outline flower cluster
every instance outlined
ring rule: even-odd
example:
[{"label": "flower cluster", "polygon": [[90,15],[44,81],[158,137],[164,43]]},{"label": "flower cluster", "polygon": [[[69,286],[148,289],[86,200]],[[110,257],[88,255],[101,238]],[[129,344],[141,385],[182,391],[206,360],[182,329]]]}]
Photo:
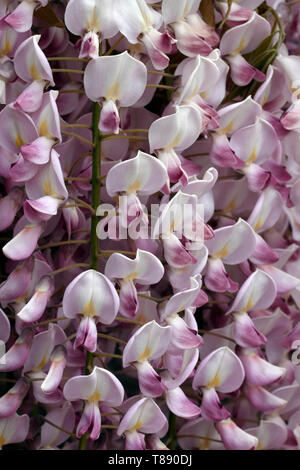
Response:
[{"label": "flower cluster", "polygon": [[0,303],[0,447],[30,450],[47,449],[124,449],[128,450],[221,449],[300,449],[300,152],[300,3],[277,0],[35,0],[2,0],[0,7],[0,224],[2,251]]}]

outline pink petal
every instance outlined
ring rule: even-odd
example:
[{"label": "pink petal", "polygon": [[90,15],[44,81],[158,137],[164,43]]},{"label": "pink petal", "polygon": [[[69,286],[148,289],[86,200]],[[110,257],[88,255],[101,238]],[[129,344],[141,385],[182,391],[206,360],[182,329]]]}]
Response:
[{"label": "pink petal", "polygon": [[177,416],[188,419],[194,418],[200,415],[200,408],[196,405],[189,399],[187,397],[181,389],[178,386],[177,388],[171,389],[166,392],[166,402],[169,409]]},{"label": "pink petal", "polygon": [[229,419],[216,423],[216,428],[219,433],[220,434],[225,447],[228,450],[254,450],[258,444],[258,439],[255,437],[249,434],[240,428],[229,418]]},{"label": "pink petal", "polygon": [[222,406],[217,393],[214,388],[203,388],[203,394],[201,404],[201,416],[205,419],[209,421],[219,421],[224,420],[230,417],[232,415]]},{"label": "pink petal", "polygon": [[13,345],[0,359],[0,372],[7,372],[11,371],[16,370],[23,366],[26,361],[29,354],[33,336],[33,331],[27,328],[24,329],[19,337]]},{"label": "pink petal", "polygon": [[198,367],[193,380],[193,388],[196,389],[200,387],[212,387],[223,393],[229,393],[239,388],[244,380],[245,373],[240,359],[236,356],[232,350],[227,347],[221,347],[211,353],[203,359]]}]

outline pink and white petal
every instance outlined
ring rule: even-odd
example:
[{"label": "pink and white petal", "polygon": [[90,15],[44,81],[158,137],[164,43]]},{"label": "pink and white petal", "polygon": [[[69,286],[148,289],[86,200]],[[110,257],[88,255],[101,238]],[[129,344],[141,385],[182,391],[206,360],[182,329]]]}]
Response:
[{"label": "pink and white petal", "polygon": [[233,337],[238,344],[243,347],[257,347],[267,343],[267,339],[264,334],[259,331],[255,326],[252,320],[246,312],[240,312],[233,315],[234,319]]},{"label": "pink and white petal", "polygon": [[31,200],[27,199],[23,204],[24,214],[28,221],[32,223],[37,223],[49,220],[53,216],[57,214],[57,211],[61,201],[57,199],[50,196],[44,196],[36,200]]},{"label": "pink and white petal", "polygon": [[277,191],[270,187],[268,187],[262,192],[255,205],[249,217],[248,222],[258,234],[272,227],[277,221],[282,213],[283,202],[281,196]]},{"label": "pink and white petal", "polygon": [[29,86],[24,89],[22,93],[18,96],[13,105],[17,108],[26,113],[32,113],[36,111],[41,107],[45,83],[43,80],[34,80]]},{"label": "pink and white petal", "polygon": [[267,309],[274,301],[276,297],[277,291],[275,283],[270,275],[261,270],[258,269],[248,277],[239,290],[231,307],[227,313],[236,312],[246,312],[254,310],[260,310]]},{"label": "pink and white petal", "polygon": [[165,395],[168,408],[177,416],[188,419],[195,418],[200,415],[200,408],[192,401],[185,395],[181,388],[177,387],[177,388],[167,390]]},{"label": "pink and white petal", "polygon": [[164,361],[168,370],[174,378],[167,377],[162,379],[164,383],[168,389],[179,387],[189,377],[190,377],[193,372],[199,357],[199,348],[194,348],[196,349],[179,350],[179,354],[165,354]]},{"label": "pink and white petal", "polygon": [[67,363],[66,357],[67,353],[66,348],[62,345],[56,345],[50,357],[51,365],[46,377],[42,383],[41,388],[44,393],[52,393],[56,391],[61,381],[65,367]]},{"label": "pink and white petal", "polygon": [[200,0],[183,0],[179,3],[175,3],[171,0],[164,0],[162,4],[162,13],[165,24],[170,24],[175,22],[183,18],[192,13],[196,13],[199,8]]},{"label": "pink and white petal", "polygon": [[285,369],[281,367],[276,366],[267,361],[252,351],[242,350],[239,356],[243,365],[245,372],[245,377],[248,382],[254,385],[260,386],[264,386],[275,382],[279,380],[285,373]]},{"label": "pink and white petal", "polygon": [[232,281],[226,271],[222,261],[220,258],[209,258],[206,268],[205,277],[205,284],[207,288],[215,292],[236,292],[239,286],[237,282]]},{"label": "pink and white petal", "polygon": [[160,32],[153,28],[152,28],[144,34],[142,38],[142,41],[144,45],[148,55],[153,65],[156,70],[164,70],[169,64],[169,57],[165,54],[164,49],[164,45],[166,34]]},{"label": "pink and white petal", "polygon": [[0,399],[0,419],[4,419],[12,415],[17,411],[21,404],[28,391],[30,386],[28,381],[21,377],[12,388],[4,395]]},{"label": "pink and white petal", "polygon": [[31,82],[34,80],[45,80],[49,82],[51,86],[55,85],[50,65],[45,55],[42,51],[38,44],[41,36],[39,35],[34,35],[22,42],[16,51],[14,57],[14,64],[17,75],[26,82]]},{"label": "pink and white petal", "polygon": [[33,163],[37,165],[43,165],[49,162],[52,148],[54,144],[54,141],[46,137],[42,136],[39,137],[29,144],[25,145],[21,147],[20,151],[24,159],[29,162]]},{"label": "pink and white petal", "polygon": [[18,6],[14,9],[12,13],[5,17],[5,22],[12,28],[19,33],[25,32],[31,29],[32,24],[33,20],[33,13],[36,7],[36,2],[21,1]]},{"label": "pink and white petal", "polygon": [[139,385],[141,392],[144,396],[151,397],[157,397],[161,396],[163,392],[167,391],[167,388],[162,381],[161,377],[159,376],[151,365],[147,360],[142,361],[134,363],[137,370],[138,379]]},{"label": "pink and white petal", "polygon": [[25,328],[21,334],[13,345],[0,359],[0,372],[8,372],[13,371],[18,369],[24,365],[28,357],[30,350],[33,337],[33,333],[31,329]]},{"label": "pink and white petal", "polygon": [[113,285],[107,277],[97,271],[89,270],[80,274],[68,285],[63,298],[63,304],[64,314],[70,318],[74,318],[78,314],[89,315],[89,313],[99,318],[103,324],[108,324],[112,323],[119,309],[119,298]]},{"label": "pink and white petal", "polygon": [[253,163],[244,168],[243,171],[245,173],[247,181],[250,191],[257,192],[264,190],[267,187],[272,175],[270,171],[265,170],[260,166]]},{"label": "pink and white petal", "polygon": [[136,258],[137,274],[136,279],[138,283],[143,285],[154,284],[158,283],[162,278],[164,274],[164,268],[161,262],[155,255],[150,252],[139,249],[138,248],[136,254]]},{"label": "pink and white petal", "polygon": [[6,257],[13,260],[23,260],[29,257],[33,252],[37,245],[38,240],[43,230],[42,226],[38,224],[33,224],[26,226],[5,245],[2,250]]},{"label": "pink and white petal", "polygon": [[266,266],[261,266],[261,270],[268,274],[273,280],[276,286],[278,296],[279,295],[284,295],[297,288],[300,284],[300,279],[295,277],[276,267],[271,265],[264,265]]},{"label": "pink and white petal", "polygon": [[237,130],[241,128],[254,123],[256,119],[261,113],[261,107],[253,100],[251,96],[249,96],[244,100],[224,107],[218,111],[219,119],[219,127],[218,132],[230,136]]},{"label": "pink and white petal", "polygon": [[272,450],[280,449],[286,441],[288,436],[288,432],[287,427],[284,421],[278,416],[274,416],[260,421],[260,425],[255,428],[246,429],[248,433],[257,437],[259,441],[258,448],[264,450]]},{"label": "pink and white petal", "polygon": [[82,414],[79,422],[77,426],[76,434],[77,438],[81,438],[85,433],[89,433],[90,440],[95,440],[99,438],[101,427],[101,416],[98,404],[94,402],[86,402],[85,405],[84,410]]},{"label": "pink and white petal", "polygon": [[191,146],[198,137],[202,127],[201,122],[201,117],[194,107],[186,105],[175,106],[175,113],[156,119],[151,125],[149,129],[149,137],[150,151],[167,148],[170,149],[174,148],[175,150],[181,151]]},{"label": "pink and white petal", "polygon": [[136,431],[127,431],[125,434],[125,450],[137,450],[141,451],[142,450],[146,450],[145,435]]},{"label": "pink and white petal", "polygon": [[171,315],[166,318],[165,321],[171,328],[171,343],[176,347],[180,349],[191,349],[196,348],[201,346],[203,342],[201,337],[196,330],[191,329],[179,315],[175,314],[176,315]]},{"label": "pink and white petal", "polygon": [[224,444],[225,448],[228,450],[253,450],[257,447],[258,443],[258,439],[240,428],[229,418],[229,419],[216,423],[216,428],[220,435]]},{"label": "pink and white petal", "polygon": [[238,54],[234,55],[229,55],[226,60],[229,62],[232,81],[239,86],[245,86],[249,84],[254,78],[256,74],[256,69],[247,62],[242,55]]},{"label": "pink and white petal", "polygon": [[128,430],[135,428],[136,424],[140,424],[139,425],[137,430],[142,432],[146,434],[150,434],[159,433],[167,424],[167,419],[153,399],[149,398],[142,398],[132,405],[123,417],[118,428],[117,433],[119,436]]},{"label": "pink and white petal", "polygon": [[95,0],[70,0],[67,4],[64,17],[67,28],[74,34],[81,37],[85,31],[95,28],[96,32],[100,32],[102,37],[106,39],[114,36],[118,31],[112,12],[112,5],[110,0],[102,0],[101,5]]},{"label": "pink and white petal", "polygon": [[214,230],[214,238],[205,242],[211,256],[218,257],[222,259],[225,264],[237,264],[242,262],[249,258],[249,257],[255,249],[256,243],[255,233],[250,225],[242,219],[240,218],[236,224]]},{"label": "pink and white petal", "polygon": [[[256,119],[255,123],[241,128],[234,133],[230,141],[230,145],[232,149],[240,159],[242,159],[248,166],[252,163],[261,164],[277,149],[278,139],[276,133],[272,125],[260,117]],[[270,141],[270,147],[267,151],[264,144],[265,140]]]},{"label": "pink and white petal", "polygon": [[220,401],[217,393],[214,388],[203,388],[203,394],[201,404],[201,416],[205,419],[209,421],[213,421],[214,422],[224,420],[231,416],[230,412],[223,406]]},{"label": "pink and white petal", "polygon": [[13,188],[8,194],[8,195],[0,199],[0,209],[2,217],[0,221],[0,231],[3,231],[10,226],[13,222],[17,212],[20,208],[22,204],[24,194],[22,190],[18,188]]},{"label": "pink and white petal", "polygon": [[213,136],[213,141],[210,154],[210,157],[213,163],[224,168],[233,168],[243,166],[243,162],[237,157],[231,148],[229,141],[226,135],[222,133],[218,135],[218,134]]},{"label": "pink and white petal", "polygon": [[49,162],[39,168],[37,174],[32,178],[26,182],[26,192],[28,197],[35,200],[46,195],[47,196],[51,196],[55,198],[61,199],[61,202],[68,197],[68,193],[67,189],[65,185],[64,178],[60,161],[59,156],[56,151],[52,149]]},{"label": "pink and white petal", "polygon": [[109,195],[113,196],[124,191],[129,194],[137,192],[142,195],[150,195],[160,190],[166,183],[168,179],[167,171],[162,163],[156,158],[150,155],[138,150],[137,157],[118,163],[108,171],[106,182],[106,188]]},{"label": "pink and white petal", "polygon": [[252,51],[266,38],[271,34],[271,28],[269,22],[255,12],[253,13],[248,21],[232,28],[226,31],[221,40],[220,44],[220,48],[222,55],[233,54],[237,54],[240,52],[247,53]]},{"label": "pink and white petal", "polygon": [[139,303],[136,289],[135,284],[131,281],[120,281],[120,292],[119,290],[120,305],[119,310],[120,314],[127,318],[134,318],[138,311],[139,307]]},{"label": "pink and white petal", "polygon": [[198,367],[193,380],[193,388],[196,389],[200,387],[213,387],[223,393],[228,393],[238,389],[244,381],[245,374],[243,366],[240,360],[230,348],[226,347],[221,347],[211,353],[203,359]]},{"label": "pink and white petal", "polygon": [[0,421],[0,433],[4,440],[5,444],[17,443],[25,441],[29,431],[30,419],[27,414],[19,415],[15,414],[5,419]]},{"label": "pink and white petal", "polygon": [[160,315],[162,320],[165,320],[167,316],[180,312],[191,306],[194,306],[194,301],[196,301],[197,296],[199,292],[200,287],[198,280],[195,278],[190,278],[190,289],[184,290],[182,292],[178,292],[173,295],[161,309]]},{"label": "pink and white petal", "polygon": [[97,348],[97,328],[94,319],[88,316],[84,316],[81,320],[79,326],[77,330],[76,338],[74,344],[74,350],[81,346],[84,346],[84,348],[91,352],[95,352]]},{"label": "pink and white petal", "polygon": [[171,338],[171,328],[167,326],[163,327],[158,325],[154,320],[139,328],[129,340],[126,345],[123,352],[123,367],[126,367],[132,363],[139,361],[143,362],[148,359],[151,360],[157,359],[163,355],[168,349]]},{"label": "pink and white petal", "polygon": [[59,92],[56,90],[51,90],[48,92],[43,94],[43,98],[41,106],[39,110],[32,114],[32,117],[39,132],[39,135],[46,137],[50,139],[62,141],[61,128],[61,118],[59,114],[56,102]]},{"label": "pink and white petal", "polygon": [[262,387],[258,386],[250,385],[252,384],[246,383],[243,389],[245,395],[249,401],[257,410],[262,411],[268,413],[272,413],[276,411],[280,411],[284,408],[286,404],[286,400],[280,398]]},{"label": "pink and white petal", "polygon": [[123,387],[120,382],[115,376],[114,374],[105,369],[99,367],[95,367],[96,372],[97,382],[96,389],[100,396],[99,401],[103,402],[109,406],[118,406],[122,404],[124,397],[124,391]]},{"label": "pink and white petal", "polygon": [[256,233],[255,235],[256,237],[256,244],[255,249],[251,256],[250,255],[249,260],[253,263],[257,265],[272,264],[277,262],[279,258],[278,254],[272,249],[260,235]]},{"label": "pink and white petal", "polygon": [[97,373],[95,367],[91,374],[83,376],[76,376],[69,379],[66,383],[64,387],[63,392],[65,399],[71,401],[76,401],[81,399],[87,401],[94,394],[97,389]]},{"label": "pink and white petal", "polygon": [[[121,107],[128,107],[133,105],[142,95],[145,89],[147,81],[147,70],[145,65],[140,61],[130,56],[126,50],[125,52],[114,56],[101,57],[90,61],[85,69],[84,80],[84,85],[87,96],[93,101],[99,101],[103,96],[107,100],[118,100]],[[132,86],[133,82],[135,86]]]},{"label": "pink and white petal", "polygon": [[180,269],[196,263],[197,259],[187,250],[176,236],[175,234],[170,233],[167,237],[163,237],[164,256],[169,266],[176,269]]},{"label": "pink and white petal", "polygon": [[17,163],[10,168],[8,177],[13,181],[11,182],[19,183],[23,183],[23,184],[31,179],[36,175],[38,171],[38,167],[32,163],[28,161],[24,160],[23,156],[20,153]]},{"label": "pink and white petal", "polygon": [[25,144],[30,143],[38,137],[38,133],[34,123],[30,116],[17,109],[15,109],[13,105],[8,105],[0,112],[0,128],[1,146],[13,153],[18,153],[21,147]]},{"label": "pink and white petal", "polygon": [[36,286],[34,294],[26,305],[18,312],[17,316],[25,323],[31,323],[36,321],[40,319],[44,312],[46,308],[49,299],[54,291],[54,281],[49,277],[45,275]]},{"label": "pink and white petal", "polygon": [[114,101],[110,99],[111,100],[104,100],[100,116],[99,124],[99,128],[100,132],[111,134],[109,133],[118,134],[119,132],[120,118],[118,109]]}]

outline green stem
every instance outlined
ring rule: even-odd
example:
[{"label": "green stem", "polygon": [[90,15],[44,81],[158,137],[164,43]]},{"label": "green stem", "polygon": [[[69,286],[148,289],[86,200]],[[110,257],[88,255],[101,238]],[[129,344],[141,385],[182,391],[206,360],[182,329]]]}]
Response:
[{"label": "green stem", "polygon": [[[90,258],[90,268],[96,270],[98,267],[98,239],[96,231],[97,227],[98,219],[96,215],[96,210],[100,203],[100,189],[101,181],[100,183],[101,173],[101,135],[98,128],[98,125],[100,117],[100,107],[98,103],[93,103],[92,122],[93,144],[92,178],[92,207],[94,210],[91,220]],[[91,373],[93,366],[93,354],[87,351],[86,356],[86,361],[85,374],[88,375]],[[87,436],[85,433],[80,440],[79,445],[79,450],[85,450],[86,446]]]},{"label": "green stem", "polygon": [[175,415],[171,412],[170,411],[169,420],[169,437],[170,441],[169,448],[171,450],[175,450],[176,446],[176,415]]}]

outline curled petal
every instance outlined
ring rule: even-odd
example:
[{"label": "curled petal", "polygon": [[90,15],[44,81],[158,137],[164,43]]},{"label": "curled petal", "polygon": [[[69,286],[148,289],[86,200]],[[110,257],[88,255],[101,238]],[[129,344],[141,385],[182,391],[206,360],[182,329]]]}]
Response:
[{"label": "curled petal", "polygon": [[42,232],[42,228],[41,225],[35,224],[25,226],[14,238],[13,238],[4,246],[2,250],[5,256],[13,260],[23,260],[29,257],[33,252],[37,245],[38,240]]},{"label": "curled petal", "polygon": [[99,130],[104,133],[110,133],[119,134],[119,128],[120,120],[118,108],[113,100],[105,100],[102,108],[99,123]]},{"label": "curled petal", "polygon": [[20,378],[14,386],[4,395],[0,399],[0,419],[6,418],[12,415],[17,411],[21,404],[29,389],[29,383],[24,378]]},{"label": "curled petal", "polygon": [[136,316],[139,306],[137,295],[136,287],[132,281],[121,281],[120,284],[120,293],[119,291],[120,305],[119,311],[124,317],[131,318]]},{"label": "curled petal", "polygon": [[217,393],[214,388],[203,388],[203,394],[201,404],[201,416],[205,419],[209,421],[215,421],[213,422],[224,420],[230,417],[230,413],[223,407],[220,401]]},{"label": "curled petal", "polygon": [[44,276],[37,285],[35,289],[35,293],[30,300],[23,308],[18,314],[18,316],[22,321],[26,323],[30,323],[39,320],[43,314],[47,305],[47,303],[52,294],[54,290],[54,282],[50,277]]},{"label": "curled petal", "polygon": [[165,353],[169,345],[171,337],[171,329],[169,326],[165,327],[160,326],[154,320],[139,328],[129,340],[126,345],[123,352],[123,366],[126,367],[132,363],[141,362],[141,363],[147,360],[152,360],[157,359]]},{"label": "curled petal", "polygon": [[270,384],[279,380],[285,373],[285,369],[281,367],[276,366],[268,362],[250,350],[251,351],[243,350],[239,356],[243,364],[245,372],[245,377],[248,382],[254,385],[260,386],[264,386]]},{"label": "curled petal", "polygon": [[94,402],[86,402],[85,407],[80,420],[77,427],[76,434],[77,438],[81,438],[85,433],[89,433],[90,440],[95,440],[99,438],[101,427],[101,416],[98,404]]},{"label": "curled petal", "polygon": [[62,378],[64,369],[67,363],[66,356],[66,349],[61,345],[56,345],[50,357],[51,365],[49,370],[45,379],[41,385],[41,388],[44,393],[52,393],[57,390]]},{"label": "curled petal", "polygon": [[77,348],[82,345],[90,352],[95,352],[97,347],[97,328],[94,319],[89,317],[84,317],[81,321],[77,331],[76,339],[74,343],[74,348]]},{"label": "curled petal", "polygon": [[226,271],[222,261],[220,258],[210,258],[208,261],[205,274],[205,284],[207,288],[213,291],[218,292],[236,292],[238,289],[238,283],[232,281]]},{"label": "curled petal", "polygon": [[171,328],[172,333],[171,336],[171,340],[172,344],[181,349],[192,349],[201,346],[203,342],[201,336],[198,335],[198,332],[189,327],[182,318],[176,314],[166,317],[165,321]]},{"label": "curled petal", "polygon": [[41,80],[34,80],[29,86],[25,88],[21,94],[18,97],[14,103],[14,107],[23,111],[27,113],[32,113],[38,110],[42,103],[43,94],[45,85],[45,81]]},{"label": "curled petal", "polygon": [[246,312],[242,312],[240,313],[234,314],[234,328],[233,332],[234,338],[239,345],[243,347],[256,347],[267,343],[267,339],[255,326],[252,320]]},{"label": "curled petal", "polygon": [[189,399],[187,397],[182,390],[178,387],[167,391],[166,394],[166,402],[169,409],[177,416],[188,419],[194,418],[199,416],[200,412],[200,408],[194,403]]},{"label": "curled petal", "polygon": [[33,19],[33,13],[36,6],[36,2],[21,1],[18,6],[14,10],[14,11],[5,17],[5,22],[16,31],[20,33],[28,31],[31,28]]},{"label": "curled petal", "polygon": [[51,86],[55,86],[50,65],[47,59],[38,44],[41,36],[39,35],[34,35],[22,42],[15,53],[14,60],[15,71],[20,78],[26,82],[31,82],[34,80],[45,80],[49,82]]},{"label": "curled petal", "polygon": [[257,447],[258,443],[258,439],[240,428],[229,418],[223,421],[216,423],[216,428],[221,436],[223,442],[226,449],[231,450],[253,450]]},{"label": "curled petal", "polygon": [[33,337],[33,332],[28,328],[24,329],[19,337],[13,345],[0,359],[0,372],[7,372],[11,371],[16,370],[23,366],[25,363],[29,354],[32,341]]},{"label": "curled petal", "polygon": [[139,385],[140,389],[144,396],[151,397],[157,397],[161,395],[167,388],[163,383],[160,376],[157,374],[149,362],[146,359],[145,361],[134,363],[137,370],[138,376]]},{"label": "curled petal", "polygon": [[287,403],[287,400],[282,399],[263,388],[264,387],[257,386],[247,383],[244,387],[244,392],[249,401],[257,410],[265,412],[271,413],[275,411],[279,411],[283,409]]}]

